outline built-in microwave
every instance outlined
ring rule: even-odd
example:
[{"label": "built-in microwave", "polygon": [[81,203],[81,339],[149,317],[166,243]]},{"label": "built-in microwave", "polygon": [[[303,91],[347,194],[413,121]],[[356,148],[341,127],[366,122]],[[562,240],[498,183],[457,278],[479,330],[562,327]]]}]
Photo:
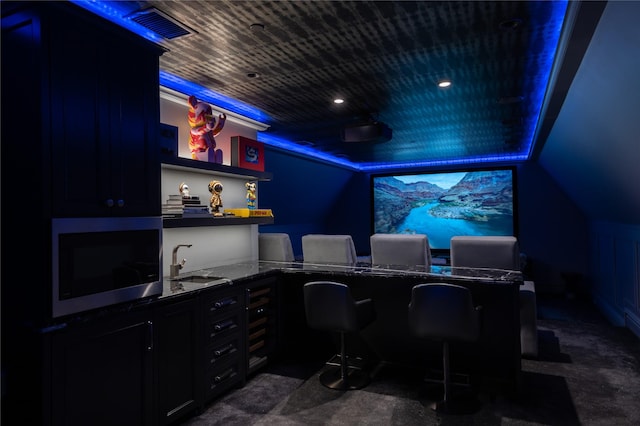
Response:
[{"label": "built-in microwave", "polygon": [[107,218],[52,218],[52,317],[58,317],[145,298],[156,296],[162,293],[162,217],[112,217]]}]

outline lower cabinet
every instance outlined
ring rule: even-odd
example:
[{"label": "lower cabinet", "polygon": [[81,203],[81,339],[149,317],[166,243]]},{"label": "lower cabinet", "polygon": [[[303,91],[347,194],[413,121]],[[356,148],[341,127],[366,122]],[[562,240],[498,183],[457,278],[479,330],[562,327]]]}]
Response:
[{"label": "lower cabinet", "polygon": [[207,403],[231,387],[243,385],[245,381],[244,354],[246,350],[243,328],[244,326],[242,288],[237,287],[211,292],[204,300],[205,305],[204,334],[204,351],[206,355],[203,373],[205,380],[204,398]]},{"label": "lower cabinet", "polygon": [[269,278],[221,288],[216,288],[177,298],[162,299],[139,310],[121,311],[78,325],[70,325],[49,335],[50,365],[49,369],[50,402],[45,404],[52,415],[42,423],[54,425],[163,425],[174,424],[197,411],[231,388],[243,386],[248,375],[265,364],[277,347],[276,310],[277,279]]},{"label": "lower cabinet", "polygon": [[51,337],[51,425],[153,425],[153,323],[150,311],[146,309],[139,312],[128,312],[120,313],[82,325],[75,325]]},{"label": "lower cabinet", "polygon": [[245,372],[242,361],[245,349],[243,329],[243,290],[240,286],[205,291],[190,297],[163,301],[154,308],[154,344],[156,360],[156,370],[157,424],[161,425],[174,424],[179,420],[203,408],[205,404],[232,387],[244,384]]},{"label": "lower cabinet", "polygon": [[199,301],[195,296],[175,302],[169,303],[154,308],[154,343],[156,355],[156,376],[157,384],[156,389],[158,418],[156,424],[161,425],[169,424],[197,409],[202,405],[203,398],[200,389],[202,385],[201,373],[202,369],[201,310]]}]

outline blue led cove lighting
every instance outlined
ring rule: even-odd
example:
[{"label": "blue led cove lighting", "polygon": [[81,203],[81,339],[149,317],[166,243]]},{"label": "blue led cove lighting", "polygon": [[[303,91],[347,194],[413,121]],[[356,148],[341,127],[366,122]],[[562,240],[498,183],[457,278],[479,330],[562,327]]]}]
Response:
[{"label": "blue led cove lighting", "polygon": [[160,85],[188,95],[195,95],[198,99],[233,112],[261,123],[267,123],[271,120],[267,115],[260,110],[249,105],[223,95],[199,85],[164,71],[160,71]]},{"label": "blue led cove lighting", "polygon": [[360,165],[345,159],[327,154],[318,150],[315,150],[309,147],[302,146],[293,142],[268,134],[258,132],[257,139],[267,145],[304,156],[313,158],[341,166],[353,170],[361,170]]},{"label": "blue led cove lighting", "polygon": [[[531,103],[536,109],[526,120],[525,125],[524,146],[520,153],[504,154],[494,154],[483,156],[427,161],[365,163],[359,164],[328,154],[316,149],[301,146],[291,141],[258,132],[258,139],[268,145],[294,153],[331,163],[353,170],[364,171],[381,171],[389,169],[421,168],[468,164],[527,161],[532,151],[537,126],[541,118],[545,97],[549,96],[548,87],[568,4],[567,0],[554,0],[552,13],[548,20],[553,24],[552,34],[546,34],[546,42],[541,54],[530,60],[536,60],[539,66],[537,86]],[[160,81],[161,85],[185,94],[193,95],[211,104],[259,122],[269,124],[271,119],[267,114],[256,108],[166,72],[160,70]],[[132,12],[131,2],[72,0],[71,2],[139,35],[144,38],[161,45],[164,40],[159,35],[124,17]]]}]

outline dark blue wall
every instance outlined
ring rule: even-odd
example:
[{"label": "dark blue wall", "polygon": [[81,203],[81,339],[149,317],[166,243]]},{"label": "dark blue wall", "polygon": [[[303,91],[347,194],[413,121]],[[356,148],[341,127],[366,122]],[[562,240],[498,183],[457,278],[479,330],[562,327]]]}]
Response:
[{"label": "dark blue wall", "polygon": [[[301,237],[306,234],[314,233],[335,234],[343,233],[331,228],[335,215],[346,216],[338,206],[344,190],[354,175],[351,171],[338,167],[274,150],[267,147],[265,151],[265,169],[273,174],[273,180],[266,182],[260,182],[258,186],[258,208],[272,208],[274,215],[274,225],[261,225],[260,232],[285,232],[290,235],[295,256],[302,256]],[[357,217],[366,214],[368,208],[364,207],[356,214],[352,215],[352,221],[357,221]]]},{"label": "dark blue wall", "polygon": [[[301,237],[309,233],[348,234],[352,236],[359,256],[369,255],[369,238],[371,230],[370,199],[370,178],[368,174],[349,170],[266,147],[265,164],[267,170],[273,173],[273,181],[259,183],[259,208],[273,208],[275,219],[274,225],[261,225],[260,232],[287,232],[290,236],[296,256],[301,257]],[[541,166],[533,161],[517,165],[517,183],[519,238],[521,251],[527,255],[538,291],[559,292],[564,288],[565,275],[586,276],[588,272],[588,223],[584,215]]]}]

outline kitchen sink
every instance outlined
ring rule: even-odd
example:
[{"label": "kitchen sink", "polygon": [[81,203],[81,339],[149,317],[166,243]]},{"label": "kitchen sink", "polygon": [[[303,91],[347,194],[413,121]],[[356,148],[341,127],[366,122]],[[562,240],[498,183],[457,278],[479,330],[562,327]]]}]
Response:
[{"label": "kitchen sink", "polygon": [[216,285],[228,282],[230,280],[219,276],[193,275],[191,276],[187,276],[171,279],[170,285],[172,291],[188,291],[202,289],[207,287],[210,285]]},{"label": "kitchen sink", "polygon": [[199,283],[203,284],[215,281],[224,279],[223,277],[215,276],[209,276],[194,275],[190,276],[187,276],[176,279],[176,281],[182,282]]}]

